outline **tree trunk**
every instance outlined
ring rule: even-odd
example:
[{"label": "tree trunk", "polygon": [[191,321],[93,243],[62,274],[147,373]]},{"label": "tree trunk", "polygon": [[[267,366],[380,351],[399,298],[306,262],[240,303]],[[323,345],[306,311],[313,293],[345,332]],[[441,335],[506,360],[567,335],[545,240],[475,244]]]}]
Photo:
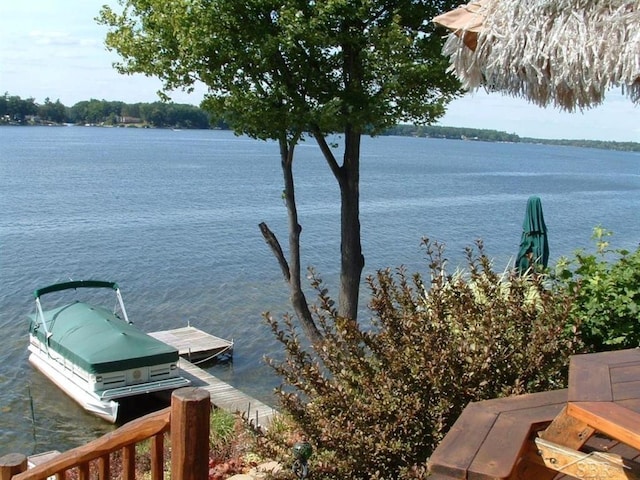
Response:
[{"label": "tree trunk", "polygon": [[322,337],[312,317],[306,298],[302,289],[301,278],[300,243],[300,234],[302,229],[298,222],[297,208],[295,200],[295,191],[293,175],[293,154],[297,138],[289,142],[285,139],[280,139],[281,162],[284,180],[284,195],[287,208],[289,237],[289,263],[287,260],[275,236],[263,222],[259,225],[265,239],[270,246],[280,265],[285,279],[288,283],[290,288],[290,301],[308,339],[313,343],[319,341]]},{"label": "tree trunk", "polygon": [[361,245],[359,213],[359,167],[361,134],[348,130],[345,136],[345,151],[344,162],[341,168],[341,174],[338,178],[341,192],[341,264],[339,310],[340,315],[347,318],[356,319],[357,315],[359,294],[362,271],[365,263]]},{"label": "tree trunk", "polygon": [[365,261],[362,252],[360,236],[359,205],[359,166],[361,133],[348,128],[345,132],[345,145],[343,166],[338,164],[324,136],[319,128],[314,128],[313,134],[331,170],[338,182],[341,195],[341,268],[338,313],[345,318],[357,319],[357,314],[361,276]]}]

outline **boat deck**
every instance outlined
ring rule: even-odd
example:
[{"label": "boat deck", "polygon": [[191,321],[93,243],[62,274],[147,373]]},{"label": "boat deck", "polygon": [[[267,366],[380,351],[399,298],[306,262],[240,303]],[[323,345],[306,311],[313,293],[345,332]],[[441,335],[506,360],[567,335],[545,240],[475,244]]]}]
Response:
[{"label": "boat deck", "polygon": [[226,340],[209,334],[191,326],[181,328],[149,333],[149,335],[177,349],[180,356],[194,363],[199,362],[204,362],[215,359],[231,358],[233,351],[233,341]]}]

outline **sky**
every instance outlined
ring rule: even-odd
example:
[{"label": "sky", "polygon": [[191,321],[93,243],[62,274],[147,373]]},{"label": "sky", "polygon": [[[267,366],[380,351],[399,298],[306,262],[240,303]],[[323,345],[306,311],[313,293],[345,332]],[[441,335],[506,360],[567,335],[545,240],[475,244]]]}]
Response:
[{"label": "sky", "polygon": [[[40,104],[47,98],[71,106],[80,101],[94,99],[132,103],[158,101],[157,91],[162,87],[158,80],[140,75],[127,76],[118,74],[111,64],[119,59],[116,53],[106,51],[104,44],[107,28],[97,24],[94,20],[103,4],[117,6],[116,0],[11,0],[0,2],[0,92],[33,99]],[[640,142],[640,106],[636,106],[618,90],[608,92],[604,104],[582,112],[569,113],[550,108],[541,108],[524,100],[479,90],[450,103],[446,114],[437,124],[445,126],[492,129],[516,134],[522,137],[603,140]],[[205,92],[203,87],[190,94],[180,91],[172,93],[172,101],[199,105]]]}]

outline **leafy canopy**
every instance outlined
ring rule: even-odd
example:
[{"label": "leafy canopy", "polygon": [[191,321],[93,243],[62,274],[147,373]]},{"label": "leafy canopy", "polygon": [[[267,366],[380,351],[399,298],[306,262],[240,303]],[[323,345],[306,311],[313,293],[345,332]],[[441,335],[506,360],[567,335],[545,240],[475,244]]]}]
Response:
[{"label": "leafy canopy", "polygon": [[561,258],[556,265],[554,275],[559,287],[569,291],[575,291],[577,296],[572,312],[573,321],[581,323],[585,342],[593,351],[603,351],[637,347],[640,343],[640,245],[633,253],[623,249],[612,249],[608,240],[612,233],[601,226],[594,227],[592,238],[596,243],[596,253],[590,253],[581,249],[575,252],[574,258]]},{"label": "leafy canopy", "polygon": [[446,73],[447,61],[440,54],[442,40],[430,20],[444,9],[455,6],[454,1],[428,1],[330,0],[321,2],[294,0],[283,1],[253,0],[239,2],[224,0],[121,0],[119,13],[105,5],[97,21],[110,27],[106,40],[107,48],[118,51],[123,60],[115,66],[122,73],[142,73],[160,78],[166,90],[191,89],[198,80],[209,88],[203,106],[232,124],[237,132],[261,139],[281,139],[284,131],[290,138],[302,132],[341,133],[349,129],[377,132],[401,121],[430,122],[444,113],[446,103],[459,93],[458,81]]}]

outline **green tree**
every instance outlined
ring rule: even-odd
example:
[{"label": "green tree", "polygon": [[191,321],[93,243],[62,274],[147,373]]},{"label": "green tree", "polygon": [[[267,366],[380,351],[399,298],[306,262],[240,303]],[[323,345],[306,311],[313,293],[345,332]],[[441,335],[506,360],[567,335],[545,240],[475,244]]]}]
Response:
[{"label": "green tree", "polygon": [[178,104],[171,104],[168,114],[168,121],[170,125],[182,128],[194,128],[205,129],[209,128],[210,124],[208,115],[202,110],[192,105]]},{"label": "green tree", "polygon": [[[319,331],[311,315],[301,286],[300,249],[300,227],[296,206],[293,170],[294,150],[305,134],[310,133],[317,142],[340,188],[341,204],[341,266],[339,296],[339,312],[343,317],[356,318],[362,270],[364,265],[360,236],[359,201],[360,145],[363,132],[378,133],[398,122],[428,123],[442,115],[448,102],[459,93],[459,85],[453,76],[444,73],[449,62],[441,56],[442,34],[436,32],[430,18],[458,4],[453,0],[424,1],[332,0],[317,2],[294,0],[252,0],[240,2],[225,0],[119,0],[120,12],[105,6],[100,13],[99,22],[109,27],[105,44],[124,59],[116,67],[123,73],[142,73],[160,78],[166,91],[182,88],[191,89],[197,80],[209,87],[202,105],[217,118],[224,118],[237,133],[260,139],[278,140],[284,180],[284,196],[289,218],[289,259],[285,256],[275,236],[265,224],[261,224],[263,234],[277,257],[291,290],[292,306],[311,340],[319,339]],[[343,135],[344,148],[339,157],[326,138],[336,133]]]},{"label": "green tree", "polygon": [[161,102],[154,102],[154,103],[142,105],[140,109],[141,117],[144,121],[152,125],[157,127],[161,127],[166,126],[166,105]]},{"label": "green tree", "polygon": [[633,253],[623,249],[611,249],[608,239],[613,233],[599,226],[594,228],[593,238],[596,243],[596,253],[588,253],[583,250],[576,251],[573,259],[561,258],[556,265],[554,276],[560,286],[570,292],[578,292],[572,313],[574,321],[582,324],[583,337],[588,346],[595,351],[612,350],[637,347],[640,343],[640,245]]},{"label": "green tree", "polygon": [[5,92],[4,95],[0,96],[0,117],[5,117],[3,116],[8,115],[8,102],[9,96],[8,92]]},{"label": "green tree", "polygon": [[141,114],[140,113],[141,103],[138,103],[134,104],[125,104],[122,109],[121,114],[123,116],[138,118],[140,118]]},{"label": "green tree", "polygon": [[52,103],[48,97],[45,100],[44,104],[39,106],[38,110],[38,114],[42,120],[58,123],[62,123],[66,121],[68,117],[67,112],[67,108],[61,103],[59,99]]},{"label": "green tree", "polygon": [[0,115],[8,115],[12,121],[23,122],[28,115],[36,115],[38,112],[38,107],[35,102],[35,98],[22,99],[18,96],[11,96],[6,93],[5,92],[3,100],[0,104]]},{"label": "green tree", "polygon": [[92,100],[79,102],[70,108],[70,118],[76,123],[101,124],[109,115],[109,109],[106,101],[103,100],[91,99]]}]

